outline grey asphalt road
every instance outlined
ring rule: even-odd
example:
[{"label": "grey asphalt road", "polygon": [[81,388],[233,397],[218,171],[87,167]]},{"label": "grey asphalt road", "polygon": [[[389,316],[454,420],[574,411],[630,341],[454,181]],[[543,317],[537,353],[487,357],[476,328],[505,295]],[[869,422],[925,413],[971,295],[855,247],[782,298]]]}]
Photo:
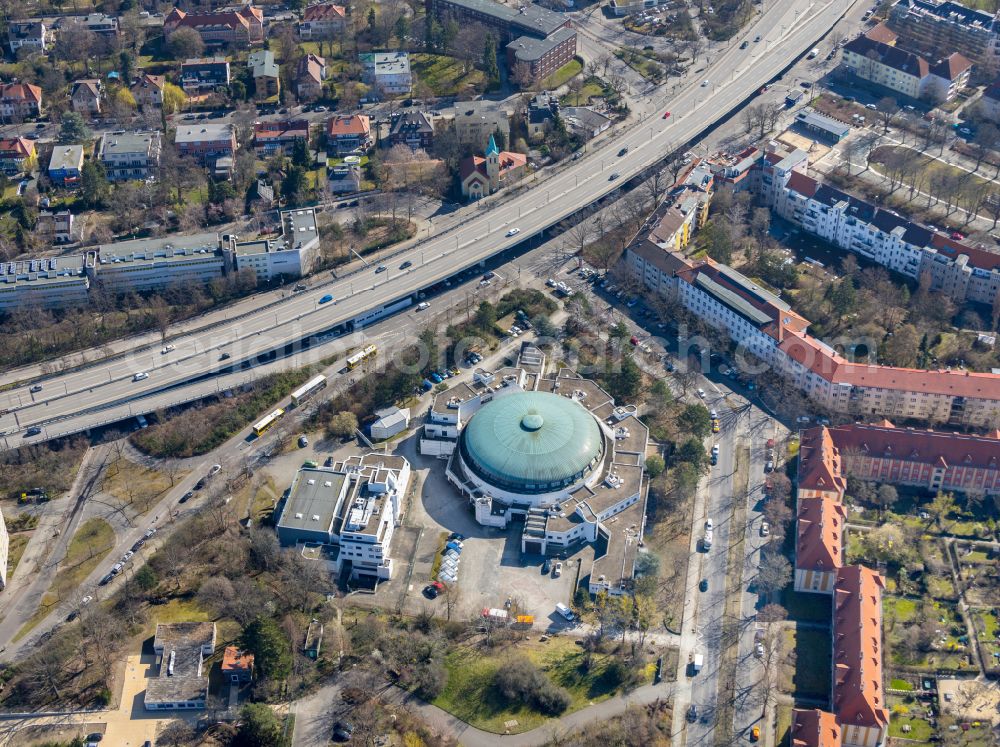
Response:
[{"label": "grey asphalt road", "polygon": [[[414,292],[512,246],[618,186],[609,176],[618,172],[623,180],[641,171],[666,149],[688,141],[751,93],[825,33],[849,6],[851,0],[831,0],[826,3],[800,1],[768,10],[747,33],[762,32],[765,40],[742,51],[735,45],[715,57],[712,67],[698,74],[707,84],[693,84],[668,101],[673,117],[651,116],[592,150],[586,157],[537,177],[534,186],[486,209],[476,206],[464,210],[464,222],[444,234],[433,235],[387,264],[389,271],[377,275],[371,270],[292,296],[263,311],[173,340],[175,350],[162,355],[157,346],[136,350],[132,356],[51,377],[42,392],[32,395],[24,385],[8,391],[0,398],[0,428],[7,448],[24,443],[23,429],[36,423],[45,429],[37,438],[47,439],[57,431],[47,424],[62,420],[61,433],[67,433],[66,419],[72,417],[77,430],[106,419],[103,408],[184,383],[218,367],[218,357],[227,351],[237,360],[248,358],[288,341],[319,332]],[[334,294],[337,304],[319,305],[321,295]],[[190,399],[203,396],[204,384],[189,389]],[[147,379],[136,382],[131,379],[138,371],[150,374]],[[414,264],[407,270],[396,269],[406,259]],[[624,145],[630,149],[623,157],[615,155]],[[520,235],[507,235],[516,227]]]}]

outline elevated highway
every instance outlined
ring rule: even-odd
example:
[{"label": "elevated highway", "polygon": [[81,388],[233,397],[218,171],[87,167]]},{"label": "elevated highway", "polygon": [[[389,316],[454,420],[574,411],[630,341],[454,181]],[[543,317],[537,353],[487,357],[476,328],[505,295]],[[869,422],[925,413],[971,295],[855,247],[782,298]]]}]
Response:
[{"label": "elevated highway", "polygon": [[[744,33],[750,44],[744,51],[735,43],[716,57],[689,86],[661,104],[655,112],[582,157],[543,176],[534,185],[483,208],[468,208],[468,220],[442,234],[434,235],[396,256],[383,273],[370,269],[290,297],[264,309],[169,340],[174,349],[162,353],[160,345],[138,347],[121,357],[47,377],[35,393],[25,384],[0,393],[0,445],[6,448],[80,431],[121,418],[152,411],[169,399],[171,404],[198,399],[215,390],[232,386],[259,374],[243,369],[206,381],[207,377],[296,341],[327,333],[334,328],[360,327],[376,318],[383,308],[411,303],[416,293],[481,262],[554,225],[586,205],[599,200],[682,144],[690,142],[749,98],[814,45],[852,4],[852,0],[794,0],[788,3],[774,3]],[[25,435],[32,426],[41,432]]]}]

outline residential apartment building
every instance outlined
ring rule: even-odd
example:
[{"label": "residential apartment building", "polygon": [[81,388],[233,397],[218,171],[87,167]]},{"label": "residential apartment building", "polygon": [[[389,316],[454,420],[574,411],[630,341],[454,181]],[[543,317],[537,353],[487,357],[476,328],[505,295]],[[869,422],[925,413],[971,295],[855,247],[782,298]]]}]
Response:
[{"label": "residential apartment building", "polygon": [[373,88],[377,95],[399,95],[408,94],[413,86],[408,53],[398,52],[378,52],[360,53],[359,58],[362,68],[362,78],[364,82]]},{"label": "residential apartment building", "polygon": [[575,29],[562,27],[543,38],[528,36],[521,36],[508,43],[505,48],[507,62],[512,71],[525,71],[534,80],[540,80],[552,74],[575,57],[577,44],[577,35]]},{"label": "residential apartment building", "polygon": [[206,91],[213,91],[230,83],[230,63],[225,57],[213,57],[211,58],[192,59],[184,62],[181,68],[181,86],[187,94],[196,94]]},{"label": "residential apartment building", "polygon": [[248,46],[264,41],[263,11],[249,3],[237,11],[227,10],[201,14],[187,13],[175,7],[164,19],[164,33],[168,36],[180,28],[191,28],[198,32],[206,46],[213,47],[228,45]]},{"label": "residential apartment building", "polygon": [[282,503],[276,528],[279,539],[284,546],[307,542],[331,546],[332,552],[327,558],[336,564],[338,573],[349,573],[351,578],[373,583],[393,577],[394,562],[389,553],[392,538],[401,518],[410,478],[410,465],[404,457],[375,453],[347,458],[326,468],[303,467],[299,470]]},{"label": "residential apartment building", "polygon": [[899,0],[890,10],[888,25],[906,40],[908,46],[925,55],[937,55],[943,50],[959,53],[974,63],[996,71],[1000,62],[1000,38],[996,18],[990,13],[972,8],[950,0]]},{"label": "residential apartment building", "polygon": [[254,83],[254,96],[256,100],[262,100],[277,96],[280,91],[280,83],[279,68],[275,61],[274,54],[269,50],[258,50],[250,53],[247,64]]},{"label": "residential apartment building", "polygon": [[166,81],[165,76],[143,73],[133,84],[130,89],[138,107],[142,109],[149,107],[156,109],[162,108],[163,102],[163,94]]},{"label": "residential apartment building", "polygon": [[234,158],[237,148],[237,143],[234,126],[230,124],[204,124],[178,125],[175,135],[175,142],[180,156],[192,156],[204,164],[213,164],[221,158]]},{"label": "residential apartment building", "polygon": [[112,294],[162,289],[174,285],[196,284],[201,285],[222,276],[225,270],[225,258],[219,250],[219,236],[213,232],[192,235],[172,236],[154,239],[139,239],[103,245],[87,251],[87,270],[92,284]]},{"label": "residential apartment building", "polygon": [[0,139],[0,172],[9,177],[13,177],[29,172],[37,166],[37,156],[35,142],[23,137]]},{"label": "residential apartment building", "polygon": [[79,185],[84,159],[84,145],[57,145],[53,148],[47,172],[50,179],[54,185],[65,187],[73,187]]},{"label": "residential apartment building", "polygon": [[344,31],[346,23],[346,7],[328,2],[321,2],[309,6],[304,10],[302,19],[298,25],[298,33],[301,40],[329,40],[335,38]]},{"label": "residential apartment building", "polygon": [[161,135],[160,131],[131,132],[107,132],[101,139],[98,151],[98,158],[104,168],[108,180],[114,182],[132,180],[144,180],[153,178],[157,175],[162,147]]},{"label": "residential apartment building", "polygon": [[298,140],[309,141],[309,121],[305,119],[296,119],[292,120],[274,120],[254,122],[254,147],[256,152],[263,157],[268,157],[277,153],[283,153],[289,155],[294,144]]},{"label": "residential apartment building", "polygon": [[310,53],[300,59],[297,65],[295,82],[298,96],[300,100],[314,100],[323,96],[323,84],[326,78],[326,62],[323,57]]},{"label": "residential apartment building", "polygon": [[557,69],[576,54],[576,34],[571,23],[566,17],[536,4],[523,4],[519,6],[510,6],[487,0],[426,0],[428,15],[434,15],[443,23],[453,19],[461,25],[475,23],[484,27],[493,33],[506,48],[507,59],[512,66],[516,63],[523,63],[534,76],[543,76]]},{"label": "residential apartment building", "polygon": [[[808,332],[809,321],[794,312],[788,304],[730,268],[712,261],[652,260],[654,242],[648,242],[625,254],[627,265],[649,290],[670,293],[692,314],[710,326],[724,330],[743,352],[770,365],[775,372],[785,377],[823,410],[860,417],[881,417],[976,427],[996,427],[1000,422],[1000,375],[959,370],[918,370],[851,362]],[[672,261],[685,262],[688,266],[675,271],[673,282],[663,278]]]},{"label": "residential apartment building", "polygon": [[[91,287],[114,293],[156,290],[179,284],[210,282],[230,272],[252,270],[259,281],[266,281],[278,276],[295,277],[308,272],[314,262],[319,243],[314,210],[309,209],[282,211],[280,215],[281,230],[276,236],[241,242],[237,236],[207,233],[132,240],[102,245],[80,254],[51,258],[0,263],[0,310],[28,306],[62,308],[87,304]],[[56,231],[63,214],[51,215]],[[67,215],[69,228],[72,232],[72,216]]]},{"label": "residential apartment building", "polygon": [[422,149],[427,150],[433,145],[434,128],[427,116],[421,111],[407,111],[398,114],[393,118],[390,130],[390,145],[408,145],[412,150]]},{"label": "residential apartment building", "polygon": [[153,646],[157,659],[157,676],[147,679],[143,701],[145,710],[174,710],[205,709],[209,687],[209,668],[205,660],[214,654],[216,643],[216,627],[214,622],[157,623]]},{"label": "residential apartment building", "polygon": [[100,81],[95,79],[82,79],[74,82],[71,91],[71,106],[74,111],[85,116],[93,116],[101,113],[101,101],[102,85]]},{"label": "residential apartment building", "polygon": [[931,289],[945,294],[958,303],[975,302],[990,306],[1000,292],[1000,255],[950,238],[906,219],[893,211],[877,207],[836,188],[818,181],[807,174],[808,160],[804,152],[796,151],[782,158],[776,153],[767,154],[761,164],[760,198],[777,214],[836,247],[856,254],[913,280],[927,274],[931,280]]},{"label": "residential apartment building", "polygon": [[50,36],[44,22],[36,21],[11,21],[8,27],[8,46],[12,55],[17,55],[18,50],[25,49],[41,52],[45,52]]},{"label": "residential apartment building", "polygon": [[973,62],[956,52],[932,62],[919,55],[896,45],[874,40],[867,35],[860,35],[846,44],[843,49],[841,65],[845,70],[863,80],[871,82],[908,97],[939,103],[951,100],[968,82]]},{"label": "residential apartment building", "polygon": [[70,243],[76,240],[74,228],[74,216],[69,210],[65,210],[52,212],[43,210],[39,213],[35,229],[38,234],[45,237],[51,244],[61,244]]},{"label": "residential apartment building", "polygon": [[42,91],[40,87],[31,84],[21,83],[0,83],[0,117],[6,122],[40,116],[42,110]]},{"label": "residential apartment building", "polygon": [[356,163],[350,162],[354,157],[348,156],[343,162],[328,168],[328,182],[331,193],[338,194],[356,193],[360,191],[362,179],[360,159]]},{"label": "residential apartment building", "polygon": [[[824,484],[830,484],[828,496],[842,500],[848,476],[867,481],[919,488],[931,493],[942,491],[959,493],[975,497],[988,497],[1000,495],[1000,431],[995,430],[983,435],[895,427],[889,420],[871,424],[850,424],[841,426],[812,428],[802,433],[802,443],[809,445],[809,462],[825,461],[829,464],[830,477],[824,477]],[[811,465],[806,474],[810,486],[817,484],[815,470]]]},{"label": "residential apartment building", "polygon": [[85,268],[85,258],[81,255],[33,260],[21,260],[0,263],[0,311],[18,308],[67,308],[86,305],[89,301],[90,281]]},{"label": "residential apartment building", "polygon": [[327,123],[327,152],[336,156],[357,153],[366,153],[374,143],[371,132],[370,118],[366,115],[355,114],[351,115],[336,115],[330,118]]},{"label": "residential apartment building", "polygon": [[889,719],[883,675],[881,594],[885,587],[882,577],[875,571],[860,565],[847,566],[843,561],[844,535],[847,517],[843,501],[846,480],[838,452],[827,429],[821,428],[802,433],[798,479],[795,576],[794,588],[801,592],[830,595],[833,624],[831,710],[798,709],[793,712],[792,744],[804,747],[877,747],[885,743]]},{"label": "residential apartment building", "polygon": [[246,270],[252,271],[258,283],[268,282],[277,279],[294,279],[309,273],[316,259],[319,247],[319,236],[314,209],[298,209],[280,212],[281,232],[277,236],[240,242],[238,236],[228,235],[222,237],[223,254],[227,261],[227,266],[238,272]]},{"label": "residential apartment building", "polygon": [[499,130],[505,143],[510,143],[510,113],[496,103],[482,100],[456,103],[454,123],[457,140],[461,146],[473,146],[477,148],[484,147],[491,135]]}]

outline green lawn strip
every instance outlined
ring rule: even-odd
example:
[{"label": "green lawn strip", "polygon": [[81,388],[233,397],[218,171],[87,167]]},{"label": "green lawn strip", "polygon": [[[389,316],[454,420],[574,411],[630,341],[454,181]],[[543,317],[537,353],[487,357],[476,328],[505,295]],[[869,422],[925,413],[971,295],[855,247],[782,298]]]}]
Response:
[{"label": "green lawn strip", "polygon": [[36,612],[22,627],[13,638],[14,642],[18,641],[33,629],[49,612],[53,606],[71,597],[79,588],[84,578],[89,575],[113,548],[115,539],[114,532],[110,524],[101,518],[92,518],[81,525],[69,544],[66,555],[62,561],[50,586]]},{"label": "green lawn strip", "polygon": [[795,697],[827,699],[830,690],[831,644],[829,633],[824,630],[787,628],[784,632],[786,653],[794,653],[794,671],[790,672],[787,667],[782,678],[782,686]]},{"label": "green lawn strip", "polygon": [[429,87],[435,96],[448,96],[471,91],[479,92],[485,88],[485,77],[481,70],[471,68],[466,73],[460,61],[452,57],[427,53],[411,53],[410,58],[411,68],[422,83]]},{"label": "green lawn strip", "polygon": [[577,58],[574,58],[544,79],[541,85],[543,90],[553,90],[565,84],[571,79],[582,72],[583,68],[583,62]]},{"label": "green lawn strip", "polygon": [[19,562],[30,539],[32,532],[22,532],[10,535],[8,548],[7,571],[7,579],[11,578]]},{"label": "green lawn strip", "polygon": [[439,539],[434,558],[432,563],[432,567],[430,576],[432,580],[437,580],[438,575],[443,559],[443,554],[445,546],[448,540],[449,533],[442,531],[439,536]]},{"label": "green lawn strip", "polygon": [[603,95],[604,89],[594,78],[590,78],[579,91],[575,94],[570,93],[563,96],[560,103],[565,106],[583,106],[587,105],[591,97],[598,97]]},{"label": "green lawn strip", "polygon": [[902,679],[895,678],[890,681],[889,688],[896,690],[913,691],[913,685],[909,682]]},{"label": "green lawn strip", "polygon": [[[474,647],[458,646],[446,656],[445,663],[449,676],[447,686],[432,703],[478,729],[500,734],[506,731],[505,722],[517,720],[517,725],[510,729],[510,733],[518,733],[536,728],[552,720],[521,703],[506,700],[493,685],[496,673],[508,654],[509,648],[491,653]],[[581,665],[585,653],[571,639],[556,637],[546,643],[519,646],[516,652],[524,655],[547,674],[555,683],[567,689],[571,697],[571,704],[563,716],[611,697],[616,692],[604,679],[610,655],[595,655],[590,671],[584,673]]]}]

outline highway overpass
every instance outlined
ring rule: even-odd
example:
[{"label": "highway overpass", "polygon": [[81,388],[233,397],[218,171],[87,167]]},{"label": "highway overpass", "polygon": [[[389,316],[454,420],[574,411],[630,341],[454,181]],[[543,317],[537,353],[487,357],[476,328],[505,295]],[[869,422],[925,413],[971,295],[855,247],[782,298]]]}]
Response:
[{"label": "highway overpass", "polygon": [[[743,51],[735,43],[715,58],[686,88],[662,103],[662,108],[579,159],[556,167],[527,188],[483,208],[470,208],[468,220],[442,234],[432,236],[395,257],[382,274],[370,269],[291,297],[266,309],[170,340],[175,348],[163,354],[159,346],[137,348],[127,355],[45,378],[40,391],[32,392],[26,384],[0,393],[0,430],[5,448],[79,431],[120,418],[151,411],[168,395],[172,404],[199,399],[214,390],[240,383],[260,374],[241,370],[206,385],[203,377],[231,365],[341,326],[360,326],[375,319],[383,308],[412,300],[414,294],[487,259],[548,228],[608,194],[682,143],[690,142],[751,96],[813,46],[852,4],[851,0],[794,1],[788,4],[774,3],[745,31],[746,38],[763,37]],[[25,436],[27,427],[41,428],[40,434]],[[141,380],[133,380],[136,373],[149,375]],[[668,119],[661,118],[665,109],[672,111]],[[335,300],[320,303],[327,293]],[[627,145],[628,153],[617,155]]]}]

